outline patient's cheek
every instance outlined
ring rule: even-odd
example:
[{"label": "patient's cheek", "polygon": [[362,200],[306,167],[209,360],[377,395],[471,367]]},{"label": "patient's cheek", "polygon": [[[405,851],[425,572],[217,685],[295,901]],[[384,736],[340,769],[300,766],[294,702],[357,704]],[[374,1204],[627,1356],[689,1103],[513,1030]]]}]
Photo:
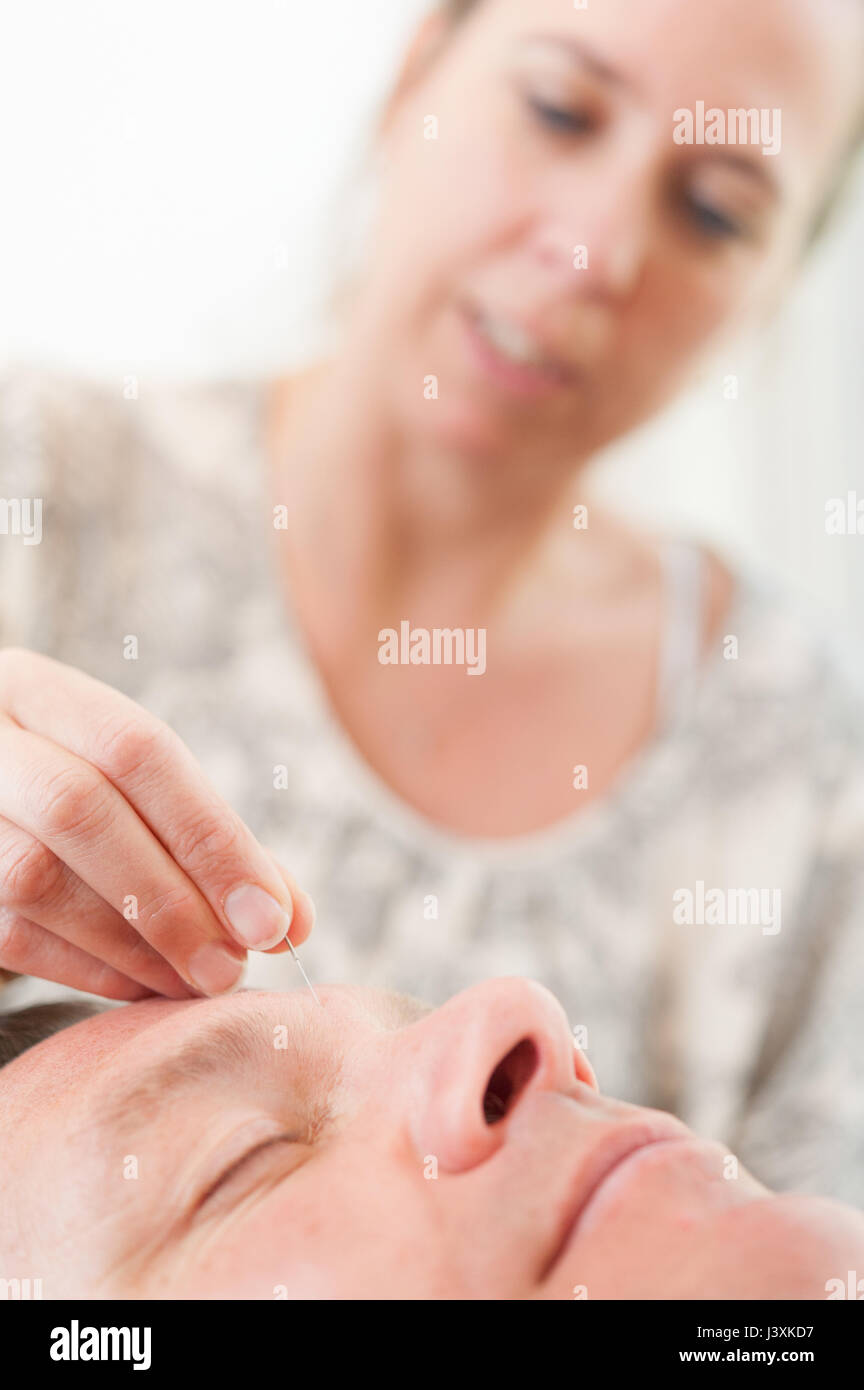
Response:
[{"label": "patient's cheek", "polygon": [[[254,1194],[212,1222],[189,1232],[183,1248],[152,1276],[161,1283],[159,1297],[188,1297],[204,1299],[274,1300],[331,1299],[345,1293],[341,1284],[350,1261],[351,1242],[346,1232],[346,1214],[339,1211],[328,1186],[322,1197],[318,1178],[308,1184],[300,1171],[285,1178],[270,1193]],[[355,1288],[363,1288],[362,1276]]]},{"label": "patient's cheek", "polygon": [[275,1301],[302,1300],[328,1300],[336,1294],[330,1273],[323,1271],[320,1265],[305,1264],[301,1262],[293,1267],[287,1283],[274,1285],[272,1295]]},{"label": "patient's cheek", "polygon": [[330,1261],[294,1259],[288,1254],[282,1256],[274,1250],[265,1258],[261,1258],[261,1252],[247,1248],[218,1268],[206,1267],[193,1272],[187,1269],[177,1291],[182,1288],[183,1296],[203,1299],[265,1301],[330,1300],[340,1295],[340,1290],[335,1286]]}]

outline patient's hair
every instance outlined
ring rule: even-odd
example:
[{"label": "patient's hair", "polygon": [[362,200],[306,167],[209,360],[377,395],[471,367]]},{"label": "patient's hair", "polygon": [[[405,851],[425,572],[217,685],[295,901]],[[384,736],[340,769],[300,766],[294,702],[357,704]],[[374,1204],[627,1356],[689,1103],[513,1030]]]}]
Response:
[{"label": "patient's hair", "polygon": [[[815,213],[806,247],[807,250],[816,245],[833,224],[837,215],[843,208],[856,179],[860,156],[864,147],[864,106],[862,106],[847,149],[839,164],[837,176]],[[440,0],[441,8],[455,26],[488,0]],[[864,0],[855,0],[861,10],[864,16]]]},{"label": "patient's hair", "polygon": [[14,1011],[0,1012],[0,1069],[27,1050],[61,1030],[104,1011],[111,1006],[88,1002],[63,1001],[29,1006]]}]

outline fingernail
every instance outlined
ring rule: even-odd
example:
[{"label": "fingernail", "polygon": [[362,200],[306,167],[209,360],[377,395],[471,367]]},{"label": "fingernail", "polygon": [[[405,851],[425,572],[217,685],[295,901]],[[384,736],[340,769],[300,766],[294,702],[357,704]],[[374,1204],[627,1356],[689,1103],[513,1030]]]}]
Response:
[{"label": "fingernail", "polygon": [[196,988],[207,995],[217,995],[230,991],[238,984],[243,973],[245,962],[236,958],[226,947],[211,941],[199,947],[193,954],[188,963],[188,974]]},{"label": "fingernail", "polygon": [[304,904],[310,925],[310,929],[315,926],[316,916],[316,909],[314,901],[308,893],[304,891],[303,894]]},{"label": "fingernail", "polygon": [[225,899],[224,909],[236,938],[247,948],[257,950],[267,950],[282,941],[288,932],[293,914],[293,906],[286,910],[266,891],[255,885],[245,884],[233,890]]}]

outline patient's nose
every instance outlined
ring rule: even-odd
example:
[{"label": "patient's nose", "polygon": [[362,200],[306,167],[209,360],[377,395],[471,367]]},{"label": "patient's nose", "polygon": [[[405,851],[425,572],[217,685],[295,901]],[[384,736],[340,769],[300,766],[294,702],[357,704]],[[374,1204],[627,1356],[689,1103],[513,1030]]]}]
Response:
[{"label": "patient's nose", "polygon": [[572,1092],[577,1080],[597,1088],[593,1073],[584,1056],[576,1049],[565,1013],[553,995],[536,983],[519,979],[490,980],[461,993],[410,1030],[404,1040],[411,1050],[408,1060],[411,1092],[408,1119],[412,1137],[423,1160],[434,1155],[441,1170],[461,1172],[489,1158],[504,1141],[508,1119],[534,1089]]}]

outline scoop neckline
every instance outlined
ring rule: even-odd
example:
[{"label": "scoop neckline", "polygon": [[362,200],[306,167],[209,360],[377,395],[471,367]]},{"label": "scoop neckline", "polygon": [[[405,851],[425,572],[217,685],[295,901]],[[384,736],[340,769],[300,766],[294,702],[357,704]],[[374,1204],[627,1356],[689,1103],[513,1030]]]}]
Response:
[{"label": "scoop neckline", "polygon": [[[650,782],[651,769],[662,762],[692,720],[694,712],[714,686],[725,661],[719,646],[688,676],[685,695],[666,718],[661,717],[646,741],[625,763],[605,792],[587,805],[534,830],[506,836],[466,835],[437,823],[400,795],[371,765],[340,720],[307,643],[280,572],[276,531],[272,529],[266,549],[266,576],[273,627],[277,639],[290,645],[301,667],[315,712],[350,780],[368,797],[382,823],[413,850],[432,848],[452,858],[468,858],[489,863],[541,860],[587,844],[601,832],[604,824],[625,812],[646,782]],[[272,510],[269,484],[273,466],[267,448],[267,425],[272,407],[272,379],[250,384],[257,388],[258,464],[256,486],[267,513]],[[740,632],[748,597],[739,568],[731,570],[735,586],[724,618],[728,630]],[[671,535],[663,539],[671,542],[688,538]]]}]

